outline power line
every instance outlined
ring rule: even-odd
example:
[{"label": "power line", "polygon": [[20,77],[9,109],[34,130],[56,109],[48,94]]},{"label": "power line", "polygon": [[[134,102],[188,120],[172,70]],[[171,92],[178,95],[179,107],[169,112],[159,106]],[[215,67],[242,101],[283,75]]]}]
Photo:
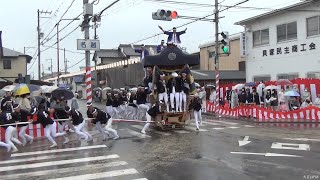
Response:
[{"label": "power line", "polygon": [[[70,50],[59,48],[59,50],[66,50],[64,51],[76,54],[86,54],[84,53],[78,52]],[[42,47],[46,47],[50,49],[50,48],[54,49],[58,49],[56,47],[46,46],[45,45]],[[43,52],[42,50],[41,52]]]},{"label": "power line", "polygon": [[[36,50],[32,58],[33,59],[34,59],[33,63],[31,65],[27,70],[28,71],[32,68],[35,63],[38,56],[37,54],[38,50]],[[36,55],[37,55],[37,56],[36,57]]]},{"label": "power line", "polygon": [[84,60],[86,59],[84,58],[82,59],[76,63],[71,66],[68,67],[67,69],[68,69],[72,68],[80,63]]},{"label": "power line", "polygon": [[41,44],[44,44],[44,42],[50,35],[54,30],[57,25],[57,23],[61,22],[61,21],[64,16],[69,10],[72,6],[75,1],[76,0],[73,0],[67,9],[63,14],[59,20],[52,29],[46,37],[42,40]]}]

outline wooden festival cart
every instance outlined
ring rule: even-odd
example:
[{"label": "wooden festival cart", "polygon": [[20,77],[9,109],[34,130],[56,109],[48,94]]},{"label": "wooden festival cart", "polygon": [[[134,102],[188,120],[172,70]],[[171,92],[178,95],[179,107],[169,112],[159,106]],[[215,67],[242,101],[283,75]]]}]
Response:
[{"label": "wooden festival cart", "polygon": [[[158,78],[160,73],[166,74],[165,79],[167,83],[171,76],[171,72],[177,72],[178,74],[184,70],[188,72],[187,79],[189,83],[190,87],[190,94],[194,94],[196,91],[195,84],[190,70],[190,66],[199,65],[200,61],[198,55],[191,55],[184,52],[179,48],[173,45],[171,45],[164,49],[163,49],[161,53],[154,55],[146,56],[144,60],[144,68],[152,68],[153,72],[153,87],[155,87],[155,83],[159,80]],[[162,113],[157,115],[154,121],[156,121],[155,125],[157,129],[164,130],[177,129],[181,129],[185,127],[186,121],[190,119],[190,111],[180,112],[166,112],[163,104],[162,109]],[[157,92],[153,90],[149,98],[152,104],[158,99]],[[187,109],[188,109],[190,101],[189,95],[187,98]]]}]

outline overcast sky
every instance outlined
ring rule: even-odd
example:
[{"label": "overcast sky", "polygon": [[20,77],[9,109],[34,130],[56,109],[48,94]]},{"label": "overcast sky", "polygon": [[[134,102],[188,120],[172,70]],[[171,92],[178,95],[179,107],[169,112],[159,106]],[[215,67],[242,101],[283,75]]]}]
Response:
[{"label": "overcast sky", "polygon": [[[146,1],[144,0],[119,0],[121,1],[105,12],[100,26],[97,31],[101,44],[101,48],[116,48],[120,43],[124,44],[128,44],[161,32],[157,26],[161,25],[164,29],[168,29],[189,22],[190,20],[177,19],[170,22],[166,21],[153,21],[150,14],[160,8],[173,10],[177,10],[179,15],[201,17],[212,13],[214,8],[207,8],[195,6],[190,6],[167,4]],[[24,47],[37,47],[37,9],[48,11],[52,11],[52,15],[40,15],[51,18],[41,18],[41,28],[45,38],[73,0],[2,0],[0,8],[0,28],[3,32],[3,46],[18,51],[23,52]],[[182,46],[186,47],[188,52],[197,52],[199,44],[214,40],[214,24],[209,22],[197,22],[187,26],[188,29],[186,34],[182,36]],[[220,15],[225,17],[220,20],[220,31],[227,31],[231,34],[237,33],[243,31],[243,27],[232,25],[237,21],[248,18],[255,15],[265,13],[266,11],[257,10],[239,9],[234,8],[224,12]],[[299,0],[279,0],[275,1],[265,0],[251,0],[241,6],[278,8],[299,2]],[[80,28],[60,42],[60,48],[65,48],[72,51],[81,52],[76,50],[76,39],[82,39],[83,35]],[[49,68],[50,62],[45,59],[53,58],[53,68],[55,72],[57,70],[56,61],[57,54],[55,49],[50,49],[41,53],[41,58],[45,69]],[[63,18],[74,18],[82,12],[82,0],[76,0],[65,16]],[[66,57],[68,61],[68,66],[74,65],[75,63],[84,58],[84,55],[67,52]],[[98,4],[94,6],[94,12],[98,12],[115,0],[101,0]],[[162,39],[166,39],[165,34],[139,43],[140,44],[158,44]],[[60,33],[60,39],[79,25],[80,21],[73,23]],[[29,66],[33,65],[28,73],[37,77],[37,62],[33,64],[34,58]],[[215,0],[185,0],[185,2],[213,4]],[[220,0],[222,5],[233,5],[241,0]],[[67,70],[70,71],[78,71],[80,66],[85,66],[85,60],[77,65]],[[60,69],[64,70],[63,61],[63,54],[61,51],[60,56]],[[26,55],[34,56],[36,49],[28,49]],[[44,45],[50,46],[56,42],[56,36]],[[69,21],[61,21],[60,27],[65,26]],[[93,37],[93,29],[90,29],[90,37]],[[47,49],[42,46],[42,50]],[[55,34],[51,33],[50,37]],[[47,74],[50,71],[46,70]],[[182,31],[185,27],[180,29]]]}]

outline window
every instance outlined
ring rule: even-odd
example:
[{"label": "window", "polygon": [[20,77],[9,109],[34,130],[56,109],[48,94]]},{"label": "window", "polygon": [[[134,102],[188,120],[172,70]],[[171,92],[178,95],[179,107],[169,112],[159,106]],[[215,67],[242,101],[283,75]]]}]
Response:
[{"label": "window", "polygon": [[307,18],[307,36],[311,36],[320,34],[320,16],[317,16],[313,17]]},{"label": "window", "polygon": [[293,22],[291,23],[279,25],[277,27],[277,42],[280,42],[290,40],[297,39],[297,22]]},{"label": "window", "polygon": [[11,60],[5,59],[3,59],[3,69],[11,69]]},{"label": "window", "polygon": [[263,82],[270,81],[271,80],[271,76],[254,76],[254,82],[256,82],[265,81]]},{"label": "window", "polygon": [[279,74],[278,76],[278,80],[281,79],[286,79],[291,80],[299,77],[299,75],[297,74]]},{"label": "window", "polygon": [[265,30],[254,31],[253,34],[253,46],[258,46],[262,45],[269,44],[269,29],[263,29]]},{"label": "window", "polygon": [[307,73],[307,78],[315,78],[320,79],[320,72],[309,72],[311,73]]}]

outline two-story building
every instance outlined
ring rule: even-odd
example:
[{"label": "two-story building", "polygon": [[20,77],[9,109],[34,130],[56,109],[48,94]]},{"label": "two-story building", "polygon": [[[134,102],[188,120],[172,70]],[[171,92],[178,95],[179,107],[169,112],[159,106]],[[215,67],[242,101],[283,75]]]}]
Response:
[{"label": "two-story building", "polygon": [[0,57],[0,78],[2,78],[13,82],[18,78],[18,74],[22,74],[22,75],[24,78],[26,74],[27,76],[27,64],[31,62],[32,57],[28,55],[9,49],[4,47],[2,47],[2,57]]},{"label": "two-story building", "polygon": [[244,26],[246,35],[246,80],[251,81],[287,79],[302,78],[320,78],[320,11],[320,0],[305,0],[305,1],[263,14],[235,23],[234,24]]}]

